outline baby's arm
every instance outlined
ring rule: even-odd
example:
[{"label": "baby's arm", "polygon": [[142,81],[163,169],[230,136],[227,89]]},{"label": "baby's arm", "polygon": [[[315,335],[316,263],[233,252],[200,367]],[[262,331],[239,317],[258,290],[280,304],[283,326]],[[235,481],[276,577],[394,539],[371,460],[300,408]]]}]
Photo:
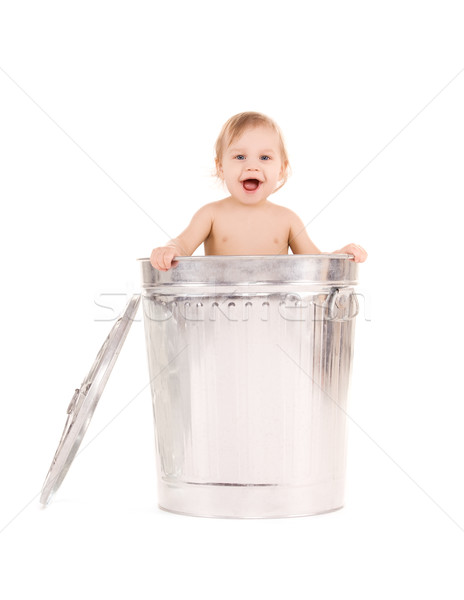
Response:
[{"label": "baby's arm", "polygon": [[210,233],[213,220],[211,205],[205,205],[196,212],[187,228],[177,237],[169,241],[166,246],[156,248],[152,251],[151,258],[151,264],[159,270],[166,271],[177,263],[172,264],[174,256],[190,256],[202,242],[206,240]]},{"label": "baby's arm", "polygon": [[307,234],[306,229],[301,219],[293,211],[288,210],[290,220],[289,227],[289,238],[288,243],[294,255],[295,254],[320,254],[321,252],[312,241]]},{"label": "baby's arm", "polygon": [[[290,224],[289,245],[294,254],[320,254],[321,252],[310,239],[306,232],[305,226],[299,217],[290,210]],[[367,252],[360,246],[356,244],[349,244],[338,250],[333,253],[352,254],[354,262],[364,262],[367,258]]]}]

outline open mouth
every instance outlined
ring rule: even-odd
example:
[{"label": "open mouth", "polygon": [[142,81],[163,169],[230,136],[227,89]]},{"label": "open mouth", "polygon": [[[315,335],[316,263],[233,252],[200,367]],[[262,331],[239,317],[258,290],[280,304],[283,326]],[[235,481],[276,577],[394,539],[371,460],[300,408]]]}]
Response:
[{"label": "open mouth", "polygon": [[252,179],[247,179],[241,182],[243,186],[246,191],[255,191],[260,186],[261,182],[260,180],[254,179],[250,178]]}]

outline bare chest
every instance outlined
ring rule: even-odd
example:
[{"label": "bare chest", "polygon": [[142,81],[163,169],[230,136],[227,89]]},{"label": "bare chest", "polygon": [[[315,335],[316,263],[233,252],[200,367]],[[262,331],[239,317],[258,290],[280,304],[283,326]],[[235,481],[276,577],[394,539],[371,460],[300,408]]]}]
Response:
[{"label": "bare chest", "polygon": [[278,214],[261,214],[257,212],[252,214],[224,215],[219,215],[214,221],[210,235],[205,242],[205,254],[242,255],[251,254],[288,254],[288,247],[289,227]]}]

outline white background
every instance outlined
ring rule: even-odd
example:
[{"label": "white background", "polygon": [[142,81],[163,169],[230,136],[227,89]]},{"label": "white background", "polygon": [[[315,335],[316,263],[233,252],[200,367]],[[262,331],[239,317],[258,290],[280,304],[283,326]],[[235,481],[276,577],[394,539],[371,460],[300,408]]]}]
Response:
[{"label": "white background", "polygon": [[[1,595],[5,598],[187,598],[321,598],[462,598],[464,533],[462,345],[462,221],[464,145],[464,43],[460,1],[248,1],[0,2],[0,134],[2,377],[0,428],[1,493],[0,512]],[[37,498],[64,425],[66,407],[130,292],[139,288],[136,260],[181,231],[199,206],[226,195],[212,177],[214,141],[224,120],[243,109],[263,111],[280,123],[288,145],[293,175],[272,200],[296,210],[317,245],[327,252],[352,241],[366,246],[370,258],[361,268],[361,291],[366,297],[358,322],[350,405],[349,475],[345,509],[328,515],[291,519],[240,521],[181,517],[157,509],[152,414],[142,324],[135,322],[74,464],[49,509],[40,510]]]}]

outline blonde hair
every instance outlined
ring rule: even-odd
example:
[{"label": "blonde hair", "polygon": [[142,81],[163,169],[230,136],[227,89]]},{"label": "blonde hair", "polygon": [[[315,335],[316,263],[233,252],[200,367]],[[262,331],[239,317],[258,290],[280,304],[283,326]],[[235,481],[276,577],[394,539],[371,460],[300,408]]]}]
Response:
[{"label": "blonde hair", "polygon": [[289,174],[289,161],[282,133],[277,124],[269,117],[261,113],[251,111],[239,113],[233,116],[224,124],[218,137],[215,146],[216,158],[215,156],[216,170],[216,176],[219,177],[219,164],[221,163],[224,152],[246,129],[261,126],[266,126],[272,129],[278,135],[280,144],[281,159],[283,167],[283,176],[280,184],[275,191],[281,188],[287,181]]}]

